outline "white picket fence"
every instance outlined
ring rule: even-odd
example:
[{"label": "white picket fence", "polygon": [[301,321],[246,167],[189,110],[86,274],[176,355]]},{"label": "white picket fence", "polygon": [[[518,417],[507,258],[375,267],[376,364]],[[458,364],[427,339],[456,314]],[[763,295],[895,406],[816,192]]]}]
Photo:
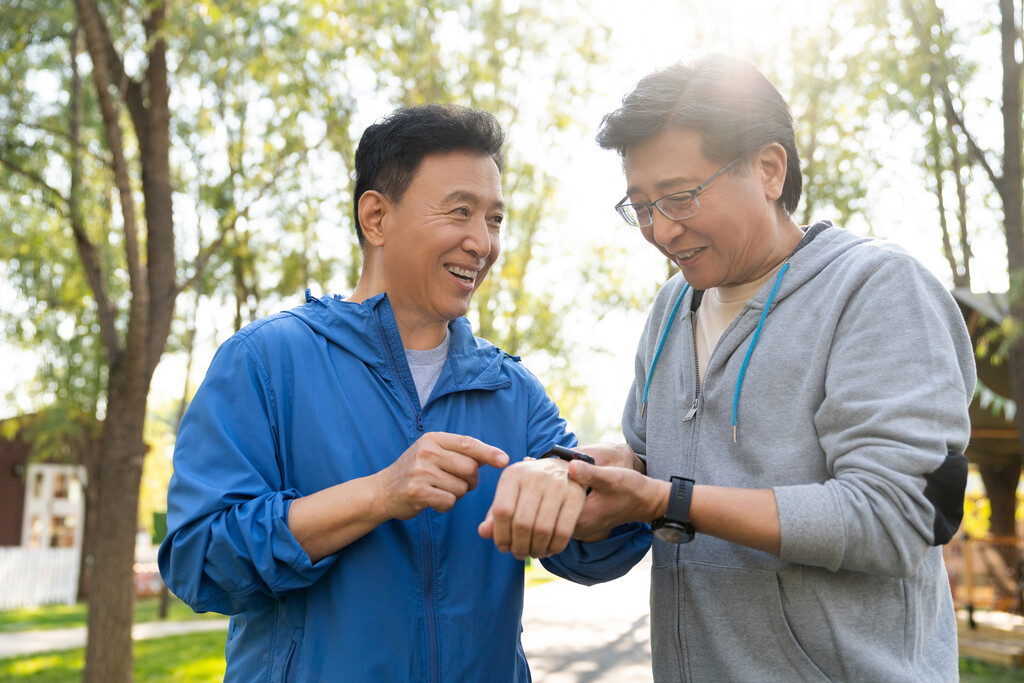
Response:
[{"label": "white picket fence", "polygon": [[0,611],[51,604],[73,604],[76,598],[80,558],[80,550],[76,548],[55,548],[33,549],[18,547],[0,547]]}]

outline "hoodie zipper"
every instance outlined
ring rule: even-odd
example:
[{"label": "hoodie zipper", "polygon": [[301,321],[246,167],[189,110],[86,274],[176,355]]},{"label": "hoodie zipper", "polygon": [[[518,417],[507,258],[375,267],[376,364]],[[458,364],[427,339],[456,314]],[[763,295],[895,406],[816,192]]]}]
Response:
[{"label": "hoodie zipper", "polygon": [[684,422],[692,419],[695,415],[697,411],[702,389],[699,373],[699,360],[697,346],[696,317],[696,311],[691,313],[692,323],[692,332],[694,356],[694,370],[696,391],[694,400],[692,405],[688,412],[683,417]]}]

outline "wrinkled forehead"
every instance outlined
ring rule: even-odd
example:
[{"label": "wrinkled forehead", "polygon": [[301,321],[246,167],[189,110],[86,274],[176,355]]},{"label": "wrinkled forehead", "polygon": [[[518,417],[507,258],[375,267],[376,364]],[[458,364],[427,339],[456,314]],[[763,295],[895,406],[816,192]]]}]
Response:
[{"label": "wrinkled forehead", "polygon": [[447,198],[459,198],[493,206],[504,207],[501,174],[495,161],[491,156],[470,151],[455,151],[435,153],[424,156],[416,170],[411,181],[409,190],[413,192],[426,192],[436,199]]},{"label": "wrinkled forehead", "polygon": [[627,147],[623,156],[623,169],[626,180],[627,194],[652,194],[679,189],[688,189],[702,182],[708,176],[708,169],[715,170],[715,164],[706,158],[701,151],[701,138],[698,132],[691,129],[667,128],[653,135],[631,144]]}]

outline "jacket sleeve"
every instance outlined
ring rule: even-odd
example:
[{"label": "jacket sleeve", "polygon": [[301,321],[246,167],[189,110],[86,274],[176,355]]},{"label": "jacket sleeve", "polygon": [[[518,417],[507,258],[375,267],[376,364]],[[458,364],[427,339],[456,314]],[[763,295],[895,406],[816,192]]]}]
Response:
[{"label": "jacket sleeve", "polygon": [[600,541],[585,544],[573,538],[563,553],[547,558],[542,558],[541,563],[549,571],[558,576],[583,585],[592,585],[616,579],[624,575],[644,558],[650,548],[652,541],[650,525],[642,523],[631,523],[614,528],[608,538]]},{"label": "jacket sleeve", "polygon": [[961,521],[967,464],[964,453],[970,433],[968,406],[976,383],[972,347],[958,307],[938,281],[913,259],[893,252],[870,272],[847,299],[832,340],[825,380],[824,397],[813,421],[832,478],[821,484],[775,487],[781,530],[781,559],[834,570],[845,569],[898,577],[912,576],[930,547],[947,542]]},{"label": "jacket sleeve", "polygon": [[181,423],[174,453],[174,471],[168,491],[168,533],[159,550],[160,571],[169,588],[195,610],[234,614],[317,581],[335,561],[336,554],[323,559],[314,566],[288,528],[289,503],[300,494],[292,489],[285,489],[279,465],[275,397],[267,381],[267,369],[245,336],[236,335],[219,349],[202,384]]}]

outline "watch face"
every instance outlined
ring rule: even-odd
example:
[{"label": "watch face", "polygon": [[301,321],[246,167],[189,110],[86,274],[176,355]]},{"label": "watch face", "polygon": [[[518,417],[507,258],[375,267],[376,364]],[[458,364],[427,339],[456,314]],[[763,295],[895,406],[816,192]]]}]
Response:
[{"label": "watch face", "polygon": [[689,524],[681,524],[670,522],[662,522],[664,523],[653,530],[653,535],[660,540],[667,542],[680,544],[689,542],[693,540],[695,533],[693,526]]}]

